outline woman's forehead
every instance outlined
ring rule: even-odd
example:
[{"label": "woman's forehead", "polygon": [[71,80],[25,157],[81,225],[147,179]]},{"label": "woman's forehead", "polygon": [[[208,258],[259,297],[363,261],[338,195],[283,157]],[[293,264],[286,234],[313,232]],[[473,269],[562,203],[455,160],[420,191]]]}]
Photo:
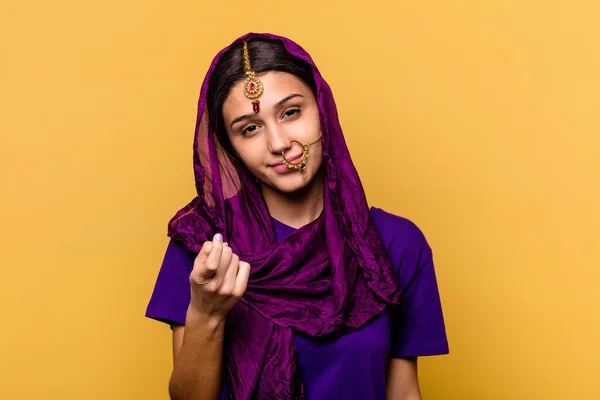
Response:
[{"label": "woman's forehead", "polygon": [[[288,73],[276,71],[269,71],[258,76],[264,85],[264,92],[260,97],[261,111],[265,108],[271,108],[283,99],[292,94],[300,94],[305,98],[312,95],[310,88],[300,79],[294,75]],[[233,114],[241,114],[252,111],[252,102],[247,98],[243,92],[244,81],[242,80],[233,85],[223,105],[223,113],[224,117],[234,117]]]}]

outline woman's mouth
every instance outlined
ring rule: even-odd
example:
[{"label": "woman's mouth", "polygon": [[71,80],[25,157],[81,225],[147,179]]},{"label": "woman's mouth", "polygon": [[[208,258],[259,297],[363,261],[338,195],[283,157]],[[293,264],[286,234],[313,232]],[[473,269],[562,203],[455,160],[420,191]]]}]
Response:
[{"label": "woman's mouth", "polygon": [[[283,173],[291,171],[295,171],[294,170],[289,168],[285,165],[283,164],[283,160],[281,161],[270,165],[273,169],[274,171],[279,173]],[[301,161],[302,157],[302,154],[292,158],[288,158],[289,162],[295,164]]]}]

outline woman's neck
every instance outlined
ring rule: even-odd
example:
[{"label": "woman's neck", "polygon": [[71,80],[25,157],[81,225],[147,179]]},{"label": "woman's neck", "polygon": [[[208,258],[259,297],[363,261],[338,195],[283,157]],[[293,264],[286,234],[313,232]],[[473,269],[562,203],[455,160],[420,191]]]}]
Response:
[{"label": "woman's neck", "polygon": [[321,170],[307,186],[300,191],[290,194],[280,192],[270,187],[261,184],[262,193],[271,217],[284,224],[295,228],[299,228],[317,219],[323,210],[324,180],[324,175]]}]

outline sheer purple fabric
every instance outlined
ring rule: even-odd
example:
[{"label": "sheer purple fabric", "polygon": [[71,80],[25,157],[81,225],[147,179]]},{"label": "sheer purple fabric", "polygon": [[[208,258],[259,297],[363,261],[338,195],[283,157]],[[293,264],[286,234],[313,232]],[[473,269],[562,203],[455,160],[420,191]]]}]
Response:
[{"label": "sheer purple fabric", "polygon": [[315,78],[323,141],[323,156],[325,171],[324,210],[317,220],[299,229],[285,240],[277,243],[268,210],[253,177],[243,165],[232,162],[218,144],[208,122],[205,104],[209,79],[226,47],[213,60],[201,89],[194,143],[194,169],[198,196],[169,222],[169,235],[197,254],[204,241],[211,240],[214,233],[221,232],[239,258],[252,264],[247,293],[228,315],[225,341],[226,375],[230,382],[231,397],[236,400],[259,399],[300,399],[304,397],[298,369],[292,330],[314,337],[332,338],[354,330],[385,310],[388,304],[398,304],[401,291],[382,242],[370,217],[365,194],[345,143],[332,93],[308,54],[300,46],[288,39],[274,35],[250,33],[232,42],[231,46],[257,37],[281,41],[290,53],[310,63]]}]

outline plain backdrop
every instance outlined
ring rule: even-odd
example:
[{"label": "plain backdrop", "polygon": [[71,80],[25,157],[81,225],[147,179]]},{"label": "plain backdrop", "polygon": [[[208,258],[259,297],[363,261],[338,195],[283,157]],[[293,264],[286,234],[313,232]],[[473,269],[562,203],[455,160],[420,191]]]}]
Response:
[{"label": "plain backdrop", "polygon": [[0,333],[0,399],[31,399],[167,399],[167,383],[171,369],[170,328],[142,317],[167,244],[166,225],[171,216],[195,196],[192,169],[192,139],[199,88],[213,56],[237,37],[250,31],[270,32],[290,37],[309,51],[333,89],[345,135],[371,204],[413,220],[424,232],[433,248],[452,355],[421,360],[421,383],[425,399],[600,399],[600,294],[600,212],[599,2],[595,1],[471,0],[377,1],[178,1],[106,0],[102,2],[15,0],[0,4],[0,269],[1,328]]}]

